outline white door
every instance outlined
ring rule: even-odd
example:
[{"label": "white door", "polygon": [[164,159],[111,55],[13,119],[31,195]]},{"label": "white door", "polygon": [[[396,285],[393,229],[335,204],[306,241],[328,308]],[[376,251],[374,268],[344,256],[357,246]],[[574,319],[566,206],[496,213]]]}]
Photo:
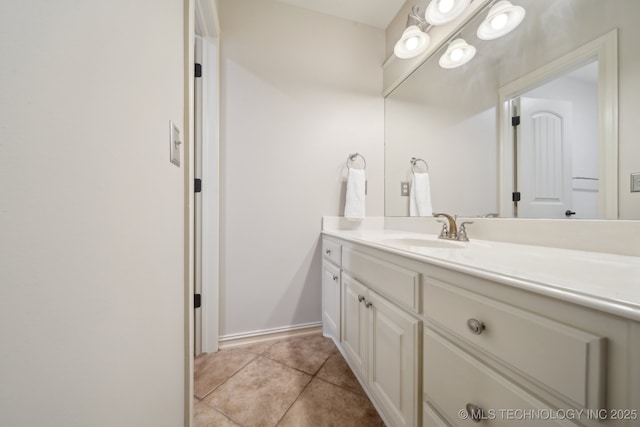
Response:
[{"label": "white door", "polygon": [[394,426],[411,427],[417,425],[420,396],[418,392],[418,387],[420,376],[418,367],[419,357],[419,350],[420,322],[375,293],[370,290],[366,305],[370,320],[369,324],[368,381],[373,393],[384,408]]},{"label": "white door", "polygon": [[570,102],[553,100],[521,97],[520,102],[520,125],[518,129],[518,148],[517,152],[518,178],[518,191],[521,197],[518,207],[518,217],[529,218],[567,218],[567,212],[572,212],[572,189],[571,185],[572,167],[571,135],[572,125],[572,106]]},{"label": "white door", "polygon": [[368,294],[368,290],[365,286],[346,274],[343,274],[342,279],[343,298],[342,335],[342,344],[352,363],[362,378],[366,378],[367,366],[367,322],[368,324],[367,310],[365,306],[365,301]]}]

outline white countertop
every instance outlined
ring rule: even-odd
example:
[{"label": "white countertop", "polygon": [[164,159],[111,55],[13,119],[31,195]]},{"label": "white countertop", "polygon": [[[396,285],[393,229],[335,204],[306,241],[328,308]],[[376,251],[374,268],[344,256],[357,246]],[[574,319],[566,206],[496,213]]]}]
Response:
[{"label": "white countertop", "polygon": [[508,243],[473,239],[469,242],[451,242],[456,248],[440,248],[402,243],[402,239],[412,239],[432,241],[436,245],[447,240],[438,240],[436,235],[401,231],[374,229],[370,230],[324,230],[324,234],[446,268],[593,308],[634,320],[640,321],[640,257]]}]

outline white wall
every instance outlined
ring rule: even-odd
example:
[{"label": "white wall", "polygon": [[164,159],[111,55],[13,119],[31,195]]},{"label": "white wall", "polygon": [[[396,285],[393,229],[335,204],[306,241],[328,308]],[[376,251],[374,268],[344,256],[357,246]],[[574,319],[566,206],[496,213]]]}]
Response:
[{"label": "white wall", "polygon": [[16,427],[45,426],[182,426],[184,414],[184,170],[168,163],[169,120],[175,121],[184,132],[184,57],[183,0],[92,1],[58,0],[2,1],[0,12],[0,241],[0,425]]},{"label": "white wall", "polygon": [[222,92],[221,179],[221,337],[321,321],[320,225],[322,215],[342,215],[344,191],[341,181],[347,154],[358,151],[366,157],[368,182],[367,215],[383,215],[383,110],[381,65],[384,59],[384,34],[382,30],[305,10],[270,0],[221,0],[219,7],[222,30],[221,43]]}]

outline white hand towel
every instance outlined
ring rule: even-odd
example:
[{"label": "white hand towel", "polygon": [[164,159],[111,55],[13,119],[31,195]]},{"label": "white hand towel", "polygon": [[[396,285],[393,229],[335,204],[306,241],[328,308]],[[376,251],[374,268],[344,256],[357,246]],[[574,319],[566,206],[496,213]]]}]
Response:
[{"label": "white hand towel", "polygon": [[348,219],[364,219],[365,215],[365,187],[366,183],[364,170],[359,169],[349,168],[348,173],[346,191],[346,199],[345,204],[344,217]]},{"label": "white hand towel", "polygon": [[432,216],[433,210],[431,200],[429,174],[427,173],[413,173],[413,178],[410,190],[410,195],[409,199],[410,203],[410,216]]}]

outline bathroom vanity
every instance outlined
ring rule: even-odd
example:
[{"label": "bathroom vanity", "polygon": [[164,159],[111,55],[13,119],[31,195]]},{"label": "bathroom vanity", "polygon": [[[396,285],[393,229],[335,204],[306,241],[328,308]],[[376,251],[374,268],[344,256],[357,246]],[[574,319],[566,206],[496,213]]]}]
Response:
[{"label": "bathroom vanity", "polygon": [[332,337],[388,426],[452,426],[485,425],[632,426],[640,423],[640,257],[488,241],[452,242],[438,239],[436,235],[384,229],[346,230],[324,228],[322,240],[323,268],[322,318],[324,335]]}]

